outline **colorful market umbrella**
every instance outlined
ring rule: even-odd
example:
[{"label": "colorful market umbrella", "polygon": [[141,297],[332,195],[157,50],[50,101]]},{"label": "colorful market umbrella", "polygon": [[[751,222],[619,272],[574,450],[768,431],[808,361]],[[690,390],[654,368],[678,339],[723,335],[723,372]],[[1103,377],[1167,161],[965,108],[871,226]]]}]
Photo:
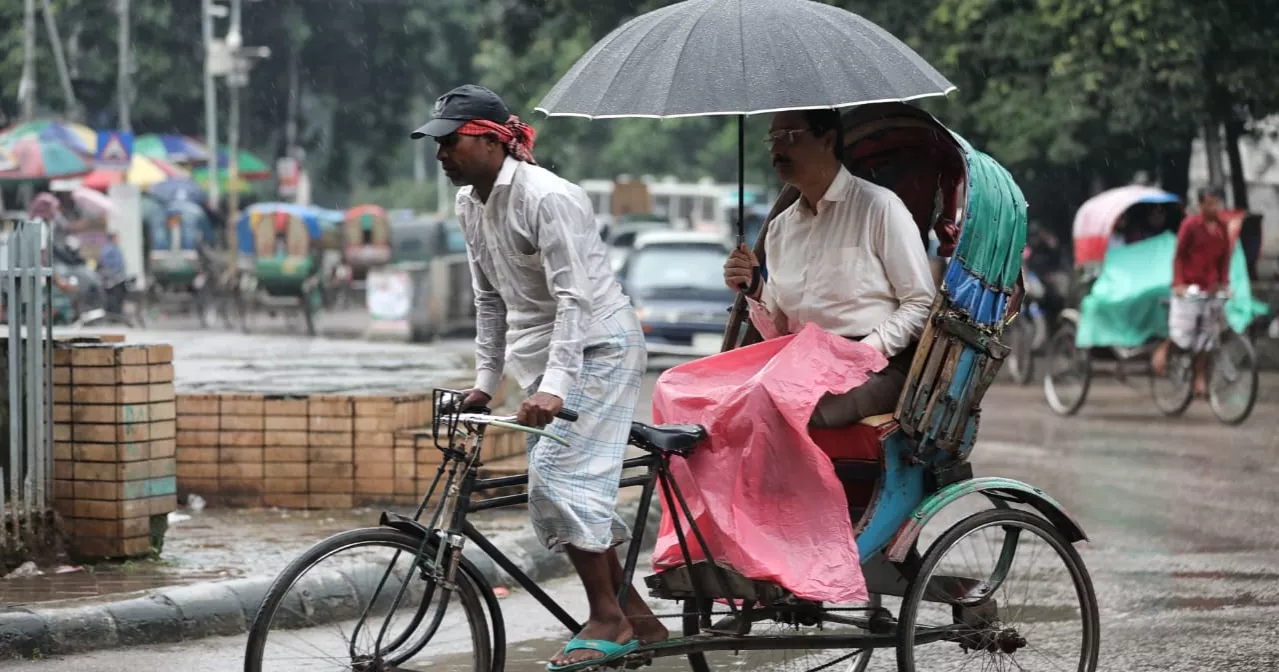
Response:
[{"label": "colorful market umbrella", "polygon": [[36,136],[14,140],[11,144],[0,144],[0,181],[38,181],[84,174],[91,169],[88,160],[66,145],[60,142],[39,140]]},{"label": "colorful market umbrella", "polygon": [[0,132],[0,145],[8,145],[23,139],[34,138],[44,141],[64,144],[74,151],[91,157],[96,151],[97,143],[97,133],[84,125],[47,119],[19,123]]},{"label": "colorful market umbrella", "polygon": [[184,178],[175,178],[153,185],[148,189],[148,193],[159,201],[166,202],[177,200],[188,200],[199,203],[205,203],[208,199],[207,193],[198,185],[190,179]]},{"label": "colorful market umbrella", "polygon": [[81,186],[72,190],[71,198],[80,210],[93,215],[105,215],[114,211],[115,207],[110,198],[101,192]]},{"label": "colorful market umbrella", "polygon": [[124,182],[144,188],[175,178],[188,178],[189,174],[182,168],[162,160],[151,158],[134,153],[127,175],[118,171],[96,170],[83,177],[83,186],[105,192],[113,184]]},{"label": "colorful market umbrella", "polygon": [[208,148],[203,142],[185,135],[169,134],[146,134],[138,137],[134,145],[134,152],[152,158],[156,158],[177,164],[190,163],[205,163],[209,157]]},{"label": "colorful market umbrella", "polygon": [[[250,181],[269,180],[272,176],[272,169],[266,162],[247,150],[241,149],[237,153],[239,160],[238,170],[240,178]],[[219,173],[226,173],[229,168],[230,153],[228,146],[222,145],[218,147],[218,157],[217,157]]]},{"label": "colorful market umbrella", "polygon": [[[208,168],[199,167],[191,170],[191,180],[206,191],[210,185]],[[245,176],[241,175],[235,182],[234,186],[236,193],[243,194],[252,192],[255,188]],[[224,194],[230,192],[231,184],[228,173],[224,170],[218,170],[218,185],[219,193]]]}]

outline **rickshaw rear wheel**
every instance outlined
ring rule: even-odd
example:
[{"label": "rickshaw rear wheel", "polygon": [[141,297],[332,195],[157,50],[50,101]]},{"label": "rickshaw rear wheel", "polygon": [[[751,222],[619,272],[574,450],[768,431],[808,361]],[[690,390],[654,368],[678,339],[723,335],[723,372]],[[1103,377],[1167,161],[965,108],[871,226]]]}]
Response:
[{"label": "rickshaw rear wheel", "polygon": [[1036,327],[1027,314],[1021,314],[1015,320],[1008,331],[1009,346],[1012,350],[1006,360],[1006,364],[1013,379],[1018,385],[1027,386],[1034,377],[1034,341]]},{"label": "rickshaw rear wheel", "polygon": [[[1055,412],[1064,416],[1075,415],[1085,402],[1090,388],[1091,378],[1091,361],[1086,351],[1081,352],[1076,345],[1076,324],[1069,318],[1063,318],[1060,325],[1051,338],[1048,345],[1048,370],[1044,378],[1044,391],[1046,401]],[[1068,362],[1068,371],[1079,378],[1078,384],[1079,390],[1073,398],[1068,395],[1068,390],[1061,379],[1060,367],[1062,362]]]},{"label": "rickshaw rear wheel", "polygon": [[[783,656],[786,660],[780,667],[759,659],[752,660],[741,657],[754,655],[762,658],[777,651],[763,651],[719,652],[715,654],[721,661],[728,656],[734,656],[734,666],[741,666],[745,669],[766,669],[805,670],[812,672],[819,670],[828,670],[832,672],[864,672],[869,664],[873,649],[868,648],[860,650],[833,652],[833,660],[822,656],[826,651],[787,651],[798,655],[793,657]],[[685,638],[701,634],[700,620],[703,613],[710,613],[716,604],[712,599],[688,599],[683,601],[683,630]],[[722,668],[721,664],[712,665],[708,662],[706,653],[697,652],[686,655],[692,672],[710,672]],[[881,595],[870,594],[868,604],[869,608],[879,608],[882,604]],[[770,622],[766,623],[786,630],[786,634],[795,634],[795,626]],[[793,659],[801,658],[812,653],[813,660],[806,662]],[[821,634],[831,634],[829,630],[816,630]],[[754,623],[756,629],[765,623]]]},{"label": "rickshaw rear wheel", "polygon": [[[1259,366],[1255,349],[1247,338],[1231,330],[1222,339],[1211,360],[1208,385],[1209,391],[1209,405],[1220,422],[1230,426],[1239,425],[1249,417],[1257,401],[1259,390]],[[1243,405],[1236,409],[1229,408],[1221,392],[1223,379],[1226,382],[1238,382],[1247,386]]]},{"label": "rickshaw rear wheel", "polygon": [[[1098,606],[1092,582],[1077,551],[1057,527],[1043,517],[1019,509],[1000,508],[978,512],[959,521],[938,537],[922,558],[919,571],[906,590],[898,620],[897,664],[899,672],[915,672],[917,648],[929,658],[925,670],[963,669],[976,656],[986,661],[1001,655],[1007,658],[1007,668],[994,661],[997,669],[1026,669],[1017,660],[1035,659],[1037,670],[1051,651],[1058,649],[1072,661],[1046,668],[1084,672],[1094,672],[1098,664],[1100,631]],[[950,552],[969,539],[989,531],[1004,533],[1003,542],[973,556],[991,560],[991,573],[959,572],[949,562],[942,567]],[[1029,583],[1025,589],[1016,584],[1018,563],[1027,557],[1033,560],[1048,554],[1021,549],[1030,538],[1041,542],[1062,564],[1057,572],[1027,570]],[[923,621],[933,627],[965,626],[948,640],[915,645],[915,633],[923,611]],[[1029,592],[1053,577],[1068,579],[1073,591],[1058,586],[1033,599]],[[1061,637],[1068,610],[1072,618],[1079,617],[1080,629],[1077,646],[1074,637]],[[1023,594],[1027,602],[1019,607],[1009,603]],[[1008,621],[1025,616],[1025,625]],[[1064,596],[1073,592],[1073,600]]]}]

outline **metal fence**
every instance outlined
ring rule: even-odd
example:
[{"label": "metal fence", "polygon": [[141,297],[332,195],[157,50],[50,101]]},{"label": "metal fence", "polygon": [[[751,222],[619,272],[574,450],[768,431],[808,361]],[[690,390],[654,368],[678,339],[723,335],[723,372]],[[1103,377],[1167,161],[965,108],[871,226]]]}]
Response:
[{"label": "metal fence", "polygon": [[48,537],[52,533],[50,512],[53,504],[52,393],[52,330],[49,317],[52,313],[51,281],[52,270],[44,252],[48,247],[48,228],[42,220],[20,221],[0,239],[0,292],[3,296],[3,315],[8,327],[4,345],[5,398],[2,411],[7,429],[7,448],[0,453],[0,548],[11,550],[36,537]]}]

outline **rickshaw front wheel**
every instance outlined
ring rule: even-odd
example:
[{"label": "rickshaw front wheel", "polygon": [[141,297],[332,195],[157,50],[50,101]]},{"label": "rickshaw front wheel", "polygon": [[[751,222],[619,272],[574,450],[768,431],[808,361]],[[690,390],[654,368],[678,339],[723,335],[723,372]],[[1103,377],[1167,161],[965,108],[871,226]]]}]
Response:
[{"label": "rickshaw front wheel", "polygon": [[1046,401],[1055,412],[1064,416],[1074,415],[1085,404],[1091,381],[1091,362],[1086,350],[1080,350],[1076,344],[1076,327],[1072,320],[1065,318],[1049,342],[1047,362],[1048,370],[1044,378],[1044,391]]},{"label": "rickshaw front wheel", "polygon": [[1210,408],[1221,423],[1232,426],[1241,424],[1249,417],[1257,401],[1259,389],[1259,366],[1255,349],[1245,337],[1232,330],[1223,336],[1211,359],[1208,384]]},{"label": "rickshaw front wheel", "polygon": [[1069,672],[1094,672],[1098,663],[1100,631],[1098,606],[1092,582],[1078,553],[1064,535],[1047,519],[1023,510],[999,508],[967,516],[942,533],[923,556],[919,570],[904,595],[898,623],[897,661],[899,672],[974,669],[1051,669]]}]

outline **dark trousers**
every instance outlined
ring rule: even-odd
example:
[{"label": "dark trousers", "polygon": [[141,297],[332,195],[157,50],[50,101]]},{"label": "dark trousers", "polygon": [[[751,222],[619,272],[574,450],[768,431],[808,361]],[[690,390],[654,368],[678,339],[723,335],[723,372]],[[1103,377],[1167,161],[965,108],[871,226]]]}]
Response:
[{"label": "dark trousers", "polygon": [[825,394],[813,412],[809,427],[828,428],[852,425],[865,418],[894,412],[906,381],[918,344],[913,342],[902,352],[889,359],[888,365],[882,370],[871,374],[864,384],[843,394]]}]

